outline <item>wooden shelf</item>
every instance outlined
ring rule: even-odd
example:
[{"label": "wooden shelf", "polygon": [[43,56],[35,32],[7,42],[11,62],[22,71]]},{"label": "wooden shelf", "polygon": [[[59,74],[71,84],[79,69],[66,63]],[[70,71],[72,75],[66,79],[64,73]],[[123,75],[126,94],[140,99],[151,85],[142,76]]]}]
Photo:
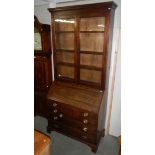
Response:
[{"label": "wooden shelf", "polygon": [[95,88],[99,88],[100,90],[101,85],[100,87],[101,84],[100,83],[90,82],[84,80],[80,80],[79,82],[80,84],[89,85]]},{"label": "wooden shelf", "polygon": [[71,63],[63,62],[58,62],[57,65],[61,65],[74,67],[75,64]]},{"label": "wooden shelf", "polygon": [[80,31],[80,33],[104,33],[104,31]]},{"label": "wooden shelf", "polygon": [[63,76],[58,76],[58,74],[56,79],[59,79],[60,81],[71,82],[75,82],[75,79],[73,78],[71,78]]},{"label": "wooden shelf", "polygon": [[103,52],[99,52],[91,51],[80,51],[80,53],[87,54],[102,55],[103,55]]},{"label": "wooden shelf", "polygon": [[91,70],[102,71],[102,68],[100,67],[92,66],[84,65],[80,65],[80,68],[85,69]]},{"label": "wooden shelf", "polygon": [[60,49],[56,49],[56,52],[67,52],[74,53],[74,50],[70,50]]},{"label": "wooden shelf", "polygon": [[57,31],[54,33],[74,33],[76,31]]}]

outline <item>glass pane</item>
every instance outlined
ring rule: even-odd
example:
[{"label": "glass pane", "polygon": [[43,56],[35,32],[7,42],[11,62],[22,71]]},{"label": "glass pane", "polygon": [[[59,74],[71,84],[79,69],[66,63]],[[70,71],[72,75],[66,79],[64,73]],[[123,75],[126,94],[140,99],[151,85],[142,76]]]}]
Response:
[{"label": "glass pane", "polygon": [[74,31],[75,21],[74,19],[55,19],[56,32],[57,31]]},{"label": "glass pane", "polygon": [[60,33],[56,35],[56,48],[59,49],[70,50],[74,50],[74,33]]},{"label": "glass pane", "polygon": [[81,18],[80,23],[80,31],[104,31],[105,23],[105,17],[93,17],[91,18]]},{"label": "glass pane", "polygon": [[80,80],[82,80],[90,82],[101,83],[101,71],[97,71],[85,69],[80,69]]},{"label": "glass pane", "polygon": [[82,65],[86,65],[98,67],[102,67],[102,55],[87,54],[80,54],[80,64]]},{"label": "glass pane", "polygon": [[58,77],[63,77],[72,78],[73,80],[74,76],[74,67],[66,66],[60,65],[57,67]]},{"label": "glass pane", "polygon": [[57,62],[61,62],[70,63],[74,63],[74,53],[62,52],[57,52],[56,54],[56,58]]},{"label": "glass pane", "polygon": [[37,50],[42,50],[41,37],[40,33],[34,33],[34,49]]},{"label": "glass pane", "polygon": [[103,52],[103,44],[104,34],[102,33],[80,33],[80,50],[83,51],[92,51],[99,52]]}]

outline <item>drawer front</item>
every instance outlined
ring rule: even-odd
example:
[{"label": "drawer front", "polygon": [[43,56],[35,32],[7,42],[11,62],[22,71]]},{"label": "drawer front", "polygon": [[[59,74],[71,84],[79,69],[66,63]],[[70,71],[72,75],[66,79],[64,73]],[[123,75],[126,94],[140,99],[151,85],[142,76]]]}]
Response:
[{"label": "drawer front", "polygon": [[48,126],[55,129],[55,130],[63,133],[70,136],[80,139],[84,141],[90,142],[95,144],[97,141],[97,132],[94,131],[93,133],[85,132],[76,128],[74,128],[74,127],[63,124],[62,124],[59,122],[54,122],[50,120],[48,122]]},{"label": "drawer front", "polygon": [[83,124],[91,124],[95,126],[97,126],[98,119],[96,118],[98,118],[97,114],[92,113],[84,110],[75,108],[69,105],[64,105],[64,104],[49,100],[48,99],[47,103],[49,111],[49,117],[56,115],[60,115],[60,118],[62,114],[63,115],[65,119],[71,120],[70,119],[78,121],[82,123]]},{"label": "drawer front", "polygon": [[58,123],[63,125],[67,125],[68,127],[72,127],[77,129],[81,132],[87,133],[91,133],[89,134],[96,132],[97,130],[97,126],[96,126],[89,124],[82,124],[82,123],[72,119],[68,119],[64,117],[66,116],[62,117],[59,117],[59,115],[52,115],[54,116],[50,116],[52,117],[47,119],[53,123]]}]

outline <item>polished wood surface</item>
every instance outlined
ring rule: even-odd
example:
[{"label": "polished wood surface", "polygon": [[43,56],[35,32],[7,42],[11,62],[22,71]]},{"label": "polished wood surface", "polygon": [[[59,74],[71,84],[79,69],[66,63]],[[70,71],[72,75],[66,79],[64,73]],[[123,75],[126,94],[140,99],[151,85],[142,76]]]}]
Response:
[{"label": "polished wood surface", "polygon": [[118,137],[119,150],[119,154],[117,155],[121,155],[121,136]]},{"label": "polished wood surface", "polygon": [[36,130],[34,130],[34,155],[51,155],[50,149],[51,145],[51,141],[50,137],[47,136],[40,132]]},{"label": "polished wood surface", "polygon": [[101,102],[102,97],[102,93],[98,90],[93,89],[86,87],[80,86],[80,84],[78,88],[76,84],[68,84],[61,82],[56,81],[52,84],[51,88],[48,93],[47,98],[49,100],[57,101],[58,102],[71,105],[75,107],[90,111],[97,113],[98,111],[99,106]]},{"label": "polished wood surface", "polygon": [[47,95],[47,103],[46,101],[48,123],[47,132],[56,131],[80,141],[90,146],[93,152],[96,152],[101,138],[104,134],[105,128],[104,130],[107,99],[107,94],[106,83],[108,83],[111,51],[112,32],[114,17],[114,12],[117,5],[113,2],[107,2],[103,3],[91,4],[86,5],[72,6],[48,9],[51,13],[52,38],[54,65],[54,75],[55,79],[50,88]]},{"label": "polished wood surface", "polygon": [[38,50],[34,49],[34,115],[40,115],[46,117],[46,94],[48,91],[52,82],[52,74],[51,55],[51,47],[50,30],[50,26],[39,22],[36,16],[35,15],[34,28],[35,32],[39,32],[41,36],[42,49],[40,50]]}]

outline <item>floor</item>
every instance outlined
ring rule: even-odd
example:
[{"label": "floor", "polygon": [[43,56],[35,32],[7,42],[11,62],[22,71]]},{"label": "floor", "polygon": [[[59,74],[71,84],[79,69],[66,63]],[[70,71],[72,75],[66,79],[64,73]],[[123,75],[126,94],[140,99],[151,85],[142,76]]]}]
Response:
[{"label": "floor", "polygon": [[58,133],[54,132],[53,132],[50,134],[49,135],[46,131],[47,124],[47,120],[44,118],[37,116],[36,116],[34,120],[34,128],[50,136],[52,140],[52,144],[51,153],[53,155],[118,155],[118,147],[117,138],[109,135],[102,138],[96,154],[90,151],[92,150],[86,145],[68,137]]}]

